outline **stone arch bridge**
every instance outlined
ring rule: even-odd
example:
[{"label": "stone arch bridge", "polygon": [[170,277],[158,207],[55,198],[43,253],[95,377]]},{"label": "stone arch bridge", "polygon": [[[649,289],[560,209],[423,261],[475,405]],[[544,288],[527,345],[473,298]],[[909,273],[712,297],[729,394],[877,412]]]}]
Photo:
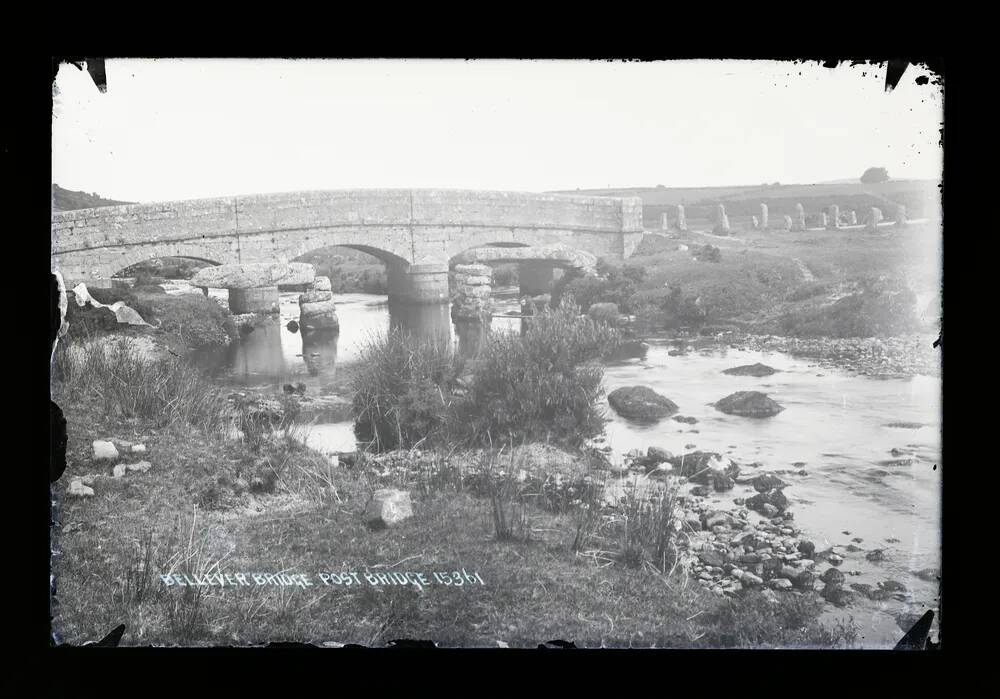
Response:
[{"label": "stone arch bridge", "polygon": [[630,257],[642,236],[642,208],[641,199],[488,191],[434,190],[348,190],[269,194],[94,208],[52,214],[52,269],[58,269],[70,285],[83,281],[95,285],[107,284],[113,275],[137,263],[156,257],[186,257],[217,264],[288,262],[313,250],[334,246],[354,248],[376,256],[387,265],[390,298],[406,302],[431,303],[448,301],[448,268],[453,259],[476,247],[556,246],[583,251],[615,262]]}]

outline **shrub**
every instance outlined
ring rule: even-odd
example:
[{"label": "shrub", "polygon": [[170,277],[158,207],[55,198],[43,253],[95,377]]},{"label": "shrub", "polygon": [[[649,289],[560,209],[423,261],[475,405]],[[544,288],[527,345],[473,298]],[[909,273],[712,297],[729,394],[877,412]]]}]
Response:
[{"label": "shrub", "polygon": [[553,302],[557,304],[560,299],[571,295],[584,313],[593,303],[615,303],[623,313],[631,313],[630,299],[635,294],[639,284],[645,280],[646,272],[644,268],[631,265],[616,267],[600,261],[596,270],[599,276],[581,276],[565,275],[557,282],[553,291]]},{"label": "shrub", "polygon": [[802,312],[793,311],[784,315],[780,321],[781,330],[787,334],[802,336],[857,337],[885,336],[914,331],[919,325],[915,307],[916,301],[914,293],[903,283],[895,280],[867,279],[861,282],[858,292],[844,297],[832,304],[819,309]]},{"label": "shrub", "polygon": [[717,263],[721,261],[721,251],[718,247],[708,244],[696,249],[693,254],[696,260]]},{"label": "shrub", "polygon": [[451,405],[450,395],[462,368],[462,359],[452,354],[447,344],[428,340],[416,341],[409,333],[395,328],[387,334],[370,338],[360,351],[359,360],[360,369],[352,379],[355,433],[359,440],[370,443],[375,451],[409,448],[425,440],[431,440],[448,428]]},{"label": "shrub", "polygon": [[824,282],[808,282],[792,290],[787,296],[787,300],[793,302],[805,300],[811,298],[827,293],[829,290],[829,284]]},{"label": "shrub", "polygon": [[480,353],[469,397],[472,433],[482,440],[493,439],[520,441],[531,438],[549,438],[577,442],[603,429],[603,420],[598,406],[602,390],[603,367],[597,361],[613,352],[621,341],[620,332],[579,314],[580,308],[570,301],[564,301],[558,308],[545,310],[532,318],[523,336],[501,333],[489,335]]}]

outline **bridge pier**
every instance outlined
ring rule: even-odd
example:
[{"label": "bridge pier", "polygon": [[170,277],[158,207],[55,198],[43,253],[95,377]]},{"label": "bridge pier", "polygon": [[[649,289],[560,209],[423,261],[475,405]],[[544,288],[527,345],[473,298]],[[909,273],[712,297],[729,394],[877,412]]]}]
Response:
[{"label": "bridge pier", "polygon": [[398,303],[431,304],[448,303],[449,297],[448,263],[406,264],[388,264],[388,295],[390,300]]},{"label": "bridge pier", "polygon": [[553,265],[542,262],[534,262],[529,261],[520,263],[518,271],[521,296],[536,296],[550,293],[554,276],[554,270]]},{"label": "bridge pier", "polygon": [[230,313],[235,315],[250,313],[276,313],[279,309],[279,291],[278,286],[271,286],[244,288],[230,288],[228,292]]}]

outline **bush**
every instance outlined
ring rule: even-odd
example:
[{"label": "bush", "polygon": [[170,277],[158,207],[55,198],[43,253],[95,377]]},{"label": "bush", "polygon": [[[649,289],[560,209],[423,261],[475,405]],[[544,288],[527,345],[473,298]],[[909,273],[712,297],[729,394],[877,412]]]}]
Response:
[{"label": "bush", "polygon": [[567,299],[557,309],[547,309],[532,318],[523,336],[500,333],[488,336],[479,356],[467,407],[472,436],[482,441],[520,441],[537,438],[576,443],[603,430],[603,418],[598,404],[602,391],[603,368],[598,361],[611,354],[621,342],[621,334],[611,327],[580,315],[580,308]]},{"label": "bush", "polygon": [[700,261],[703,261],[717,263],[721,261],[721,251],[718,247],[707,244],[694,251],[693,256]]},{"label": "bush", "polygon": [[646,277],[646,270],[641,267],[630,265],[615,267],[600,260],[597,268],[598,276],[580,276],[565,275],[557,282],[553,291],[553,302],[557,304],[559,300],[565,296],[572,296],[582,312],[586,312],[593,303],[615,303],[623,313],[631,313],[630,300]]},{"label": "bush", "polygon": [[362,348],[359,355],[359,369],[350,382],[354,393],[355,434],[359,440],[370,443],[375,451],[409,448],[426,440],[432,440],[446,431],[451,421],[451,393],[462,368],[462,359],[453,355],[446,344],[432,341],[417,341],[408,333],[397,328],[384,335],[371,338]]}]

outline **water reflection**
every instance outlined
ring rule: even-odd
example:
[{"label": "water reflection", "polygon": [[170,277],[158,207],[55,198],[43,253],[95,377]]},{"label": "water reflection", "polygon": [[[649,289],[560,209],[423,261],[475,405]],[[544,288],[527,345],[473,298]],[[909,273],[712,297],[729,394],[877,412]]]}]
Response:
[{"label": "water reflection", "polygon": [[423,340],[450,342],[451,338],[452,324],[449,304],[407,304],[388,301],[389,323],[390,329],[408,332],[416,338]]},{"label": "water reflection", "polygon": [[276,319],[262,322],[251,329],[242,332],[240,341],[232,345],[229,363],[235,373],[245,377],[258,375],[277,376],[284,376],[287,372],[282,346],[280,321]]},{"label": "water reflection", "polygon": [[320,376],[321,374],[330,379],[334,379],[338,347],[339,329],[317,329],[302,333],[302,358],[310,376]]},{"label": "water reflection", "polygon": [[457,347],[459,356],[467,359],[475,357],[479,352],[482,346],[484,339],[490,330],[491,324],[467,321],[455,321],[455,331],[457,338]]}]

